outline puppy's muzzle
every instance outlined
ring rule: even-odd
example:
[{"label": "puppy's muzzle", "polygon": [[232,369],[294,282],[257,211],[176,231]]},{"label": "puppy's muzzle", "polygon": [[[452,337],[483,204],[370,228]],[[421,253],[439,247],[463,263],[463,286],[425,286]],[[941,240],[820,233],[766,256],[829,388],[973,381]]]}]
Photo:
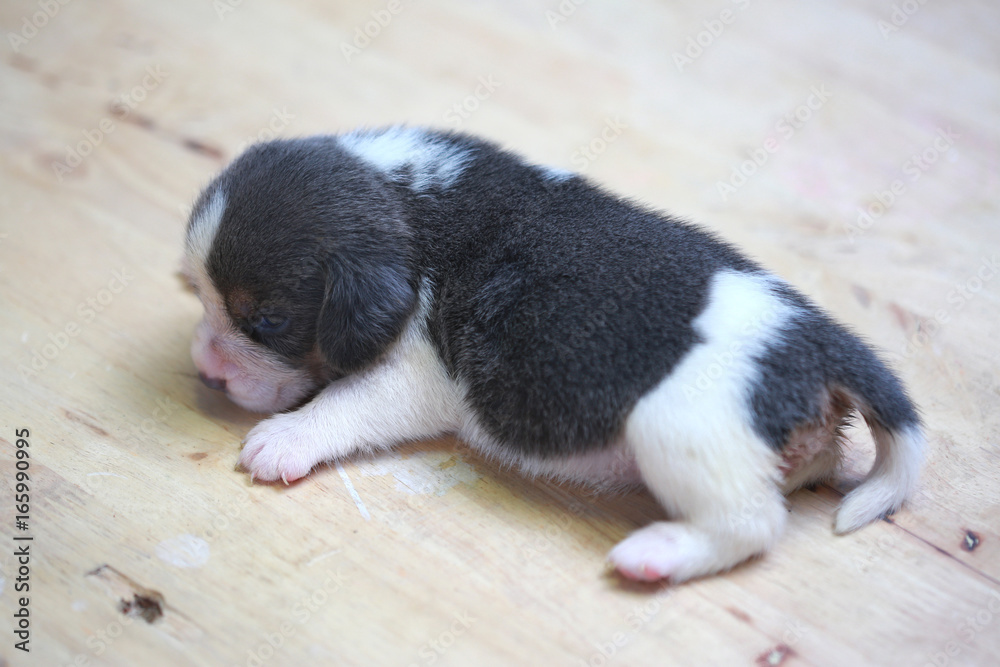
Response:
[{"label": "puppy's muzzle", "polygon": [[206,386],[214,390],[221,391],[226,391],[226,380],[221,378],[216,378],[208,376],[202,372],[199,372],[199,378]]}]

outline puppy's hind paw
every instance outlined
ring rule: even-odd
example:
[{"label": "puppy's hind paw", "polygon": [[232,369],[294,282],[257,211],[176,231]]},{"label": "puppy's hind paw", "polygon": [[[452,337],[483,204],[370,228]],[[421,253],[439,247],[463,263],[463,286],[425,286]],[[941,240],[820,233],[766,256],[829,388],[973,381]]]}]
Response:
[{"label": "puppy's hind paw", "polygon": [[691,578],[712,572],[712,560],[707,541],[696,531],[683,524],[666,522],[657,522],[634,532],[612,549],[607,559],[623,577],[635,581],[650,582],[669,578],[672,583],[679,583]]}]

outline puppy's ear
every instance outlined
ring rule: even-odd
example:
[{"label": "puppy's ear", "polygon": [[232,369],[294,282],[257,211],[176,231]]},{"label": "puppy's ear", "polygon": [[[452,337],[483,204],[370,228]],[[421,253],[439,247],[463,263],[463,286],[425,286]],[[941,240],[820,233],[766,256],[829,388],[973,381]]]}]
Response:
[{"label": "puppy's ear", "polygon": [[336,256],[329,263],[325,300],[319,314],[318,329],[318,345],[328,364],[345,373],[355,372],[372,363],[396,340],[416,306],[417,294],[410,278],[410,272],[402,261],[397,260],[362,262],[350,262]]}]

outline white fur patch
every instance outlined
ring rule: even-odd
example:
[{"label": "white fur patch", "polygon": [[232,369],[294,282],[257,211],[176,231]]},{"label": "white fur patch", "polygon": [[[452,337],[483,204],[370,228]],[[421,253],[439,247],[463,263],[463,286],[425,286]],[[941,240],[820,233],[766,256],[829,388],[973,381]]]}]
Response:
[{"label": "white fur patch", "polygon": [[187,258],[190,263],[190,268],[194,268],[198,265],[204,266],[207,262],[208,255],[213,244],[227,204],[226,195],[220,187],[199,214],[192,222],[187,233],[185,250]]},{"label": "white fur patch", "polygon": [[728,270],[717,273],[713,278],[709,302],[705,309],[692,324],[704,341],[689,352],[668,379],[679,403],[687,408],[703,406],[706,399],[741,404],[740,418],[748,414],[739,399],[757,377],[756,358],[763,354],[769,344],[779,343],[781,329],[795,314],[795,308],[780,300],[771,289],[778,284],[776,278],[763,274],[746,274]]},{"label": "white fur patch", "polygon": [[646,527],[618,545],[609,557],[624,575],[639,579],[670,577],[676,582],[726,569],[770,547],[780,534],[785,518],[783,497],[778,486],[778,455],[754,433],[749,408],[749,389],[758,374],[755,358],[777,339],[782,325],[795,315],[795,309],[781,301],[772,291],[777,279],[764,275],[724,271],[714,275],[708,305],[692,324],[704,341],[692,348],[664,380],[640,400],[626,422],[626,438],[648,487],[676,521]]},{"label": "white fur patch", "polygon": [[583,484],[599,490],[614,491],[641,484],[642,480],[631,452],[625,445],[624,440],[587,453],[573,455],[541,458],[523,454],[508,446],[498,442],[486,432],[479,422],[474,411],[467,408],[462,412],[462,423],[457,436],[482,454],[509,468],[529,477],[543,477],[572,483]]},{"label": "white fur patch", "polygon": [[[706,484],[705,469],[712,469],[716,473],[709,478],[721,487],[723,506],[728,495],[737,505],[746,488],[745,475],[773,477],[777,474],[777,455],[754,433],[748,404],[749,389],[759,374],[755,359],[774,343],[782,324],[794,316],[794,309],[780,300],[771,290],[775,279],[769,276],[723,271],[714,276],[708,304],[692,325],[704,340],[688,352],[674,370],[653,390],[639,401],[627,423],[628,441],[638,457],[643,477],[655,487],[659,470],[669,471],[668,478],[679,477],[683,487],[679,490],[672,481],[669,485],[671,495],[694,496],[695,488]],[[691,466],[691,475],[680,472],[687,466]],[[712,508],[700,508],[701,513],[709,513]]]},{"label": "white fur patch", "polygon": [[873,425],[872,431],[876,444],[876,459],[873,468],[862,483],[846,495],[836,515],[835,531],[840,534],[855,530],[888,513],[896,511],[915,490],[923,461],[926,444],[922,430],[915,426],[893,433]]},{"label": "white fur patch", "polygon": [[390,179],[406,184],[415,191],[422,191],[432,187],[449,188],[459,177],[472,156],[470,151],[429,135],[421,129],[397,126],[381,130],[360,130],[338,137],[339,146],[387,175]]},{"label": "white fur patch", "polygon": [[537,167],[542,173],[547,180],[557,183],[563,182],[572,178],[576,175],[575,173],[561,168],[544,165],[538,165]]},{"label": "white fur patch", "polygon": [[429,291],[426,285],[421,290],[421,305],[394,346],[375,366],[333,382],[305,406],[293,412],[273,416],[260,422],[248,435],[240,460],[241,465],[258,479],[290,481],[305,476],[315,464],[363,452],[370,452],[389,448],[405,441],[432,438],[458,428],[460,397],[456,385],[450,378],[426,332],[426,319],[430,304]]}]

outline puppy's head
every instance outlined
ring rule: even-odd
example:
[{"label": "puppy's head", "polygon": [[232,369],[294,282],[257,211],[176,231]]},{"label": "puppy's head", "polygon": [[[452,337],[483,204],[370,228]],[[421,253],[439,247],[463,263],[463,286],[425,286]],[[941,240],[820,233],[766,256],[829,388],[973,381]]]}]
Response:
[{"label": "puppy's head", "polygon": [[416,279],[413,274],[408,230],[397,198],[379,175],[339,148],[336,137],[274,141],[252,147],[225,169],[202,193],[192,211],[187,231],[183,270],[206,310],[191,344],[193,359],[202,380],[211,387],[224,390],[234,402],[252,411],[275,412],[295,406],[335,377],[357,371],[373,363],[398,336],[416,304]]}]

